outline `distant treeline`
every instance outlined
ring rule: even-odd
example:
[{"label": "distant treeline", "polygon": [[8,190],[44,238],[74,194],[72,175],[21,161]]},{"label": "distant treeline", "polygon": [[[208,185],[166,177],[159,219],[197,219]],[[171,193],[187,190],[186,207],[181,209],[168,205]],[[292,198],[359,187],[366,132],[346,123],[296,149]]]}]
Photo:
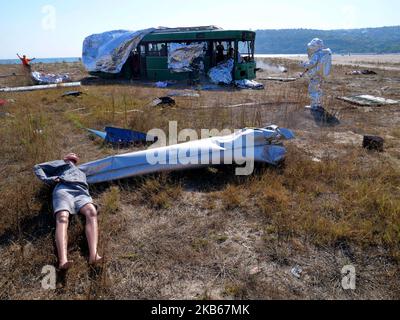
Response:
[{"label": "distant treeline", "polygon": [[328,47],[330,47],[334,53],[338,54],[357,53],[374,53],[378,54],[389,53],[400,53],[400,26],[395,27],[388,27],[360,29],[336,30],[325,31],[321,30],[301,29],[263,30],[257,30],[256,53],[261,54],[296,54],[306,52],[306,44],[312,39],[316,37],[323,39]]}]

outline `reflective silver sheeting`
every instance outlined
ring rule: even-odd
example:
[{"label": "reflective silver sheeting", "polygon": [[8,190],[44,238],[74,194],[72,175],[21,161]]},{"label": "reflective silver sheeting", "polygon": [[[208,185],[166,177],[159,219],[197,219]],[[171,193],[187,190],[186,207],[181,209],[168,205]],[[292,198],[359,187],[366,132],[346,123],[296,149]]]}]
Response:
[{"label": "reflective silver sheeting", "polygon": [[120,30],[107,32],[100,34],[91,35],[84,40],[82,59],[84,65],[88,72],[102,72],[115,74],[120,72],[122,69],[132,51],[137,48],[137,47],[144,37],[155,30],[154,28],[137,31],[130,31]]},{"label": "reflective silver sheeting", "polygon": [[324,44],[322,40],[316,38],[311,41],[308,45],[308,49],[309,61],[302,63],[302,66],[308,70],[307,74],[310,79],[309,90],[309,94],[311,101],[311,107],[315,108],[322,106],[323,93],[322,88],[322,83],[324,79],[330,75],[332,66],[332,53],[330,49],[324,48]]},{"label": "reflective silver sheeting", "polygon": [[30,73],[33,80],[36,84],[42,85],[53,84],[58,84],[66,82],[70,82],[71,80],[70,76],[67,74],[47,74],[35,71],[35,72]]},{"label": "reflective silver sheeting", "polygon": [[112,181],[152,173],[181,170],[221,164],[239,164],[259,162],[275,165],[284,160],[287,150],[281,145],[280,140],[294,139],[294,134],[289,130],[272,126],[264,129],[243,129],[231,135],[200,140],[164,147],[126,154],[113,156],[107,158],[82,165],[80,169],[86,173],[89,184]]},{"label": "reflective silver sheeting", "polygon": [[233,80],[232,74],[234,66],[234,61],[233,59],[229,59],[229,60],[223,63],[221,63],[215,67],[209,70],[208,75],[212,83],[217,84],[222,83],[227,84],[231,84]]},{"label": "reflective silver sheeting", "polygon": [[172,43],[169,45],[168,56],[168,68],[173,72],[178,73],[185,72],[189,72],[193,71],[192,64],[196,58],[204,57],[205,53],[206,43],[198,43],[188,45],[184,44],[176,43]]}]

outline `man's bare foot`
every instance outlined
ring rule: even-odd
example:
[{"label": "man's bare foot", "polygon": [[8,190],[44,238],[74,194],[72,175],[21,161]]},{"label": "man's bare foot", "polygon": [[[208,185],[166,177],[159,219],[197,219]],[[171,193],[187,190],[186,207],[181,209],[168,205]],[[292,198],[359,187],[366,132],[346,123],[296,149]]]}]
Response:
[{"label": "man's bare foot", "polygon": [[73,261],[69,261],[65,263],[60,264],[62,263],[60,263],[59,268],[60,271],[67,271],[72,268],[74,262]]},{"label": "man's bare foot", "polygon": [[95,259],[90,259],[89,262],[90,265],[94,265],[93,266],[102,264],[104,260],[101,256],[97,255]]}]

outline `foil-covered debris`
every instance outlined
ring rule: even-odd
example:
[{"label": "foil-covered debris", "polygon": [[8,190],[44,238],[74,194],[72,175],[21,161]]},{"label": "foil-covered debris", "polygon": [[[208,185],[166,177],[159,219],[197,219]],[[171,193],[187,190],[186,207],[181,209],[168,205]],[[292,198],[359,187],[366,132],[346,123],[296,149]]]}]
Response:
[{"label": "foil-covered debris", "polygon": [[67,82],[71,82],[71,77],[67,74],[48,74],[36,71],[31,73],[31,76],[34,82],[39,85],[53,84],[57,84]]},{"label": "foil-covered debris", "polygon": [[[205,54],[206,43],[202,42],[203,43],[194,43],[189,45],[178,43],[172,43],[169,45],[168,56],[168,67],[170,71],[175,73],[190,72],[194,71],[193,64],[197,58],[204,58]],[[204,63],[202,68],[204,71]]]},{"label": "foil-covered debris", "polygon": [[239,80],[235,81],[235,86],[241,89],[249,89],[260,90],[264,89],[264,85],[254,80],[251,80],[245,79],[243,80]]},{"label": "foil-covered debris", "polygon": [[208,73],[208,75],[212,83],[217,84],[231,84],[233,80],[233,76],[232,76],[234,65],[234,59],[230,59],[225,62],[219,64],[215,67],[210,69]]},{"label": "foil-covered debris", "polygon": [[136,49],[144,37],[155,30],[152,28],[138,31],[131,31],[121,30],[111,31],[99,34],[91,35],[84,40],[83,46],[82,61],[88,72],[100,72],[116,74],[121,72],[123,66],[128,59],[132,51]]},{"label": "foil-covered debris", "polygon": [[[246,162],[255,163],[264,163],[276,165],[285,159],[287,151],[281,142],[295,138],[294,133],[290,130],[273,126],[265,128],[249,128],[240,130],[231,135],[221,136],[189,142],[164,147],[152,148],[142,151],[125,154],[120,154],[96,161],[84,164],[80,168],[87,176],[89,184],[94,184],[128,178],[153,173],[191,169],[216,165],[242,165]],[[250,171],[242,174],[252,174]]]}]

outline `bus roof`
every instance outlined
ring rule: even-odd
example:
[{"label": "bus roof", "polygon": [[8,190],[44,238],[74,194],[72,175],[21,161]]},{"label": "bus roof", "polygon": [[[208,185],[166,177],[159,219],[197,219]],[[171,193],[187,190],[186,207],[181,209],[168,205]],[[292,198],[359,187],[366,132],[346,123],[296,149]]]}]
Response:
[{"label": "bus roof", "polygon": [[201,41],[214,40],[218,41],[231,40],[248,41],[255,40],[256,34],[255,32],[246,30],[225,30],[219,29],[212,27],[179,28],[171,29],[163,29],[157,30],[149,34],[143,38],[142,43],[159,42],[189,41]]}]

